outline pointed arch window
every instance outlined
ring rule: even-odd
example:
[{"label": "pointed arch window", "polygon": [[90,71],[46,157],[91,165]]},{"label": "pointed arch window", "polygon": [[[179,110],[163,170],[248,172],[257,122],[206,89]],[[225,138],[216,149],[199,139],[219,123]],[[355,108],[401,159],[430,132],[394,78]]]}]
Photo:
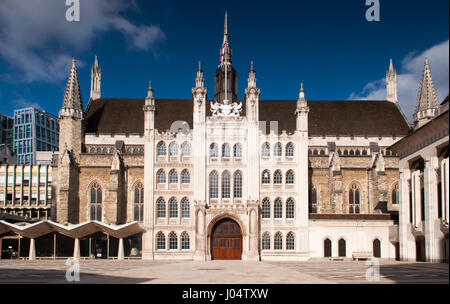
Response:
[{"label": "pointed arch window", "polygon": [[169,201],[169,217],[172,218],[177,218],[178,216],[178,204],[176,198],[172,197]]},{"label": "pointed arch window", "polygon": [[166,247],[165,240],[165,236],[163,232],[158,232],[157,237],[157,249],[160,250],[164,250]]},{"label": "pointed arch window", "polygon": [[274,241],[274,249],[277,250],[282,250],[283,237],[281,233],[282,232],[278,232],[275,234]]},{"label": "pointed arch window", "polygon": [[285,151],[286,149],[285,154],[286,152],[286,157],[293,157],[294,155],[294,146],[290,141],[286,146]]},{"label": "pointed arch window", "polygon": [[262,218],[265,219],[269,219],[271,216],[271,204],[269,199],[268,198],[264,198],[262,204]]},{"label": "pointed arch window", "polygon": [[289,170],[286,174],[286,184],[290,184],[290,185],[294,184],[294,174],[293,170]]},{"label": "pointed arch window", "polygon": [[230,147],[228,143],[226,143],[222,145],[222,157],[227,158],[231,157],[230,156]]},{"label": "pointed arch window", "polygon": [[326,238],[324,241],[324,245],[323,243],[324,249],[324,257],[331,257],[332,255],[332,244],[330,239]]},{"label": "pointed arch window", "polygon": [[234,157],[237,158],[241,158],[242,156],[242,147],[240,143],[236,143],[234,146],[233,151],[234,149]]},{"label": "pointed arch window", "polygon": [[175,232],[170,232],[169,237],[169,250],[177,250],[178,248],[178,240],[177,236]]},{"label": "pointed arch window", "polygon": [[216,171],[212,171],[210,174],[209,179],[209,188],[210,198],[218,198],[218,175]]},{"label": "pointed arch window", "polygon": [[230,198],[230,174],[228,171],[224,171],[222,174],[222,198]]},{"label": "pointed arch window", "polygon": [[277,170],[274,174],[274,184],[282,184],[282,180],[283,180],[282,176],[283,176],[280,170]]},{"label": "pointed arch window", "polygon": [[281,219],[282,217],[282,202],[280,198],[277,198],[274,202],[274,218],[277,219]]},{"label": "pointed arch window", "polygon": [[169,155],[172,156],[178,156],[178,146],[176,142],[171,142],[169,145]]},{"label": "pointed arch window", "polygon": [[264,170],[262,174],[262,184],[270,184],[271,180],[270,176],[270,172],[268,170]]},{"label": "pointed arch window", "polygon": [[295,213],[295,207],[294,200],[291,198],[289,198],[286,202],[286,218],[289,219],[294,219]]},{"label": "pointed arch window", "polygon": [[166,147],[165,143],[161,141],[157,145],[157,156],[166,156]]},{"label": "pointed arch window", "polygon": [[379,239],[377,238],[373,240],[373,256],[377,258],[381,258],[381,243]]},{"label": "pointed arch window", "polygon": [[95,221],[102,221],[102,190],[99,184],[95,182],[91,185],[90,196],[90,220]]},{"label": "pointed arch window", "polygon": [[360,192],[359,188],[356,184],[352,184],[350,189],[349,192],[349,213],[353,214],[357,214],[360,213]]},{"label": "pointed arch window", "polygon": [[189,250],[190,248],[190,238],[188,233],[187,232],[183,232],[181,235],[181,249],[184,250]]},{"label": "pointed arch window", "polygon": [[344,238],[341,238],[338,242],[338,253],[339,257],[346,257],[346,242]]},{"label": "pointed arch window", "polygon": [[157,173],[157,180],[158,184],[165,184],[166,182],[166,174],[164,170],[162,169],[160,169]]},{"label": "pointed arch window", "polygon": [[169,173],[169,183],[172,184],[177,184],[178,182],[178,174],[176,170],[174,169],[172,169]]},{"label": "pointed arch window", "polygon": [[266,231],[263,235],[262,240],[262,250],[270,250],[270,234],[267,232]]},{"label": "pointed arch window", "polygon": [[295,250],[295,237],[293,232],[289,232],[286,237],[286,250]]},{"label": "pointed arch window", "polygon": [[274,146],[274,156],[277,157],[281,157],[282,155],[282,147],[281,143],[277,142]]},{"label": "pointed arch window", "polygon": [[183,142],[183,144],[181,146],[181,155],[187,157],[185,156],[190,156],[190,146],[188,142]]},{"label": "pointed arch window", "polygon": [[233,177],[234,183],[234,198],[242,198],[242,175],[241,171],[236,171],[234,174],[234,179]]},{"label": "pointed arch window", "polygon": [[181,212],[182,218],[189,218],[190,216],[190,204],[189,199],[185,197],[181,201]]},{"label": "pointed arch window", "polygon": [[218,157],[218,145],[216,143],[212,143],[210,146],[210,157]]},{"label": "pointed arch window", "polygon": [[262,145],[262,149],[261,153],[262,157],[270,157],[270,144],[267,142],[266,142]]},{"label": "pointed arch window", "polygon": [[157,217],[160,218],[165,218],[166,216],[166,204],[164,198],[160,197],[157,201]]},{"label": "pointed arch window", "polygon": [[189,184],[190,182],[190,172],[186,169],[181,172],[181,180],[182,184]]},{"label": "pointed arch window", "polygon": [[134,192],[134,221],[143,222],[144,202],[143,195],[144,197],[144,189],[142,183],[139,182],[135,187]]},{"label": "pointed arch window", "polygon": [[392,193],[392,204],[398,204],[399,200],[399,190],[398,183],[396,183],[393,188]]}]

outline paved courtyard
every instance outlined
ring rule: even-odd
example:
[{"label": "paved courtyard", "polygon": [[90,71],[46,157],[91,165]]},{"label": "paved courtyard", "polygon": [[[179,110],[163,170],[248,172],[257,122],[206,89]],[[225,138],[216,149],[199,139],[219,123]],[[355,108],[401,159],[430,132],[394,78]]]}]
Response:
[{"label": "paved courtyard", "polygon": [[[129,260],[122,261],[112,260],[81,260],[80,265],[80,283],[144,283],[169,284],[173,283],[184,284],[257,284],[261,283],[272,284],[323,284],[346,283],[354,284],[377,283],[449,283],[449,264],[414,263],[398,262],[381,262],[379,281],[371,282],[366,281],[366,273],[369,267],[364,261],[320,261],[298,262],[259,262],[237,261],[212,261],[206,262],[184,261],[151,261]],[[0,260],[0,284],[11,283],[66,283],[66,273],[69,267],[64,260],[17,261],[7,260]]]}]

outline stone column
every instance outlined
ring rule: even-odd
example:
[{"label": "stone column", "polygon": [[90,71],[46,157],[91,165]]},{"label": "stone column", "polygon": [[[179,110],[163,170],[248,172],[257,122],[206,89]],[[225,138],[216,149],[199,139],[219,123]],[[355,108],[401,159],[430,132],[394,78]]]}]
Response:
[{"label": "stone column", "polygon": [[[410,213],[410,196],[409,191],[411,174],[409,169],[400,169],[399,192],[399,233],[400,255],[400,259],[403,261],[415,261],[415,241],[413,236],[411,232]],[[409,165],[406,162],[405,166]]]},{"label": "stone column", "polygon": [[411,181],[412,203],[412,223],[414,227],[418,227],[419,223],[421,220],[420,216],[421,214],[421,171],[419,170],[415,170],[411,175]]},{"label": "stone column", "polygon": [[204,206],[205,206],[204,202],[196,202],[195,210],[196,220],[196,232],[195,237],[196,243],[194,255],[194,260],[199,261],[204,261],[206,258],[206,245],[205,222],[205,210]]},{"label": "stone column", "polygon": [[442,204],[441,209],[442,217],[444,224],[449,224],[449,158],[447,158],[442,160],[440,165],[441,183],[441,200]]},{"label": "stone column", "polygon": [[440,262],[444,254],[443,247],[441,244],[443,237],[442,233],[440,230],[440,221],[438,217],[438,206],[437,179],[436,170],[438,167],[438,158],[435,156],[431,156],[425,160],[424,178],[425,222],[424,226],[425,244],[425,254],[427,262]]},{"label": "stone column", "polygon": [[242,258],[246,260],[250,260],[257,261],[259,260],[259,254],[258,250],[259,240],[258,217],[258,213],[257,210],[258,206],[258,202],[254,201],[251,201],[247,203],[249,208],[248,225],[248,235],[249,243],[248,251],[243,254]]},{"label": "stone column", "polygon": [[79,238],[76,238],[74,241],[74,247],[73,258],[75,259],[79,259],[80,257],[80,242]]},{"label": "stone column", "polygon": [[121,238],[119,239],[118,250],[118,260],[124,260],[124,247],[123,238]]},{"label": "stone column", "polygon": [[154,259],[154,174],[155,152],[155,135],[157,132],[155,129],[155,100],[153,96],[153,91],[151,83],[149,81],[149,87],[147,91],[147,96],[145,99],[145,103],[143,107],[144,115],[144,196],[144,225],[145,231],[142,237],[142,259]]},{"label": "stone column", "polygon": [[299,240],[299,251],[309,254],[309,234],[308,230],[309,224],[309,182],[308,177],[309,169],[308,146],[309,142],[308,131],[308,119],[309,111],[302,84],[299,93],[299,98],[297,102],[297,107],[295,112],[296,118],[296,131],[295,133],[297,137],[295,154],[295,158],[297,163],[296,184],[297,195],[295,197],[295,221],[297,230],[296,234]]},{"label": "stone column", "polygon": [[29,260],[32,261],[30,260],[35,260],[36,258],[35,241],[35,239],[33,238],[30,239],[29,256]]}]

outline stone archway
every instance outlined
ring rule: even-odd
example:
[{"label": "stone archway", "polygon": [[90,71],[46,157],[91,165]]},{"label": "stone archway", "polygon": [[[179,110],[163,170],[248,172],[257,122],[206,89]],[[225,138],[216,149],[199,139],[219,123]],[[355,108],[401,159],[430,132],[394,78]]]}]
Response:
[{"label": "stone archway", "polygon": [[210,245],[211,259],[214,260],[222,259],[225,260],[240,260],[242,257],[243,242],[242,231],[240,226],[235,220],[226,217],[221,219],[216,222],[212,228],[211,233],[211,240]]}]

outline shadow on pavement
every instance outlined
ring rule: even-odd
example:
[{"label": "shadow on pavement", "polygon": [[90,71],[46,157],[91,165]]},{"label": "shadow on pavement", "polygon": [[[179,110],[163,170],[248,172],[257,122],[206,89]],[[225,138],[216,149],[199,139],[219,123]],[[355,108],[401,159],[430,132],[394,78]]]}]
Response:
[{"label": "shadow on pavement", "polygon": [[442,264],[420,263],[406,263],[404,264],[392,264],[380,265],[380,276],[401,284],[440,284],[449,284],[449,263]]},{"label": "shadow on pavement", "polygon": [[[48,270],[26,269],[20,269],[2,268],[0,271],[0,284],[134,284],[154,280],[151,278],[140,278],[124,277],[104,275],[80,272],[80,280],[71,282],[66,280],[66,270]],[[73,277],[73,273],[69,274]]]}]

